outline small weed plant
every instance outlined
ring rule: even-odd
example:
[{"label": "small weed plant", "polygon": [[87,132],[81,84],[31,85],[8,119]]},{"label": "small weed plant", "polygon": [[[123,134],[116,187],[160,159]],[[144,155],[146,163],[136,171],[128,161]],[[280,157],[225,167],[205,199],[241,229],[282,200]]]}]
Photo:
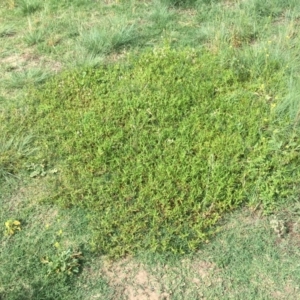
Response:
[{"label": "small weed plant", "polygon": [[10,219],[5,222],[5,235],[7,236],[11,236],[15,234],[17,232],[21,230],[21,222],[17,220],[14,220]]},{"label": "small weed plant", "polygon": [[53,276],[64,277],[74,275],[79,273],[83,260],[83,256],[82,252],[73,250],[72,248],[63,249],[61,245],[63,231],[59,230],[56,234],[52,244],[52,245],[55,250],[54,254],[52,251],[49,255],[47,255],[41,258],[42,263],[47,266],[47,276]]},{"label": "small weed plant", "polygon": [[213,225],[221,218],[222,214],[243,204],[260,205],[268,212],[286,199],[296,197],[296,188],[299,184],[299,161],[298,136],[285,118],[277,119],[274,110],[277,98],[276,87],[281,87],[282,72],[277,61],[270,59],[260,73],[252,73],[237,59],[233,65],[217,54],[189,49],[176,51],[166,47],[160,50],[148,51],[139,56],[130,55],[126,63],[109,65],[96,69],[77,70],[64,73],[50,80],[40,88],[32,90],[29,94],[25,117],[19,127],[25,130],[34,128],[34,135],[38,137],[34,146],[39,151],[35,157],[57,171],[51,200],[66,207],[79,206],[89,210],[91,227],[94,235],[93,244],[99,252],[113,256],[119,256],[145,249],[153,251],[183,253],[195,250],[212,232]]},{"label": "small weed plant", "polygon": [[65,276],[65,275],[69,276],[74,275],[79,273],[82,260],[83,257],[81,252],[75,252],[71,249],[68,249],[60,252],[57,250],[57,255],[50,257],[46,256],[41,259],[41,262],[46,265],[48,270],[47,272],[48,276],[55,274],[58,276]]}]

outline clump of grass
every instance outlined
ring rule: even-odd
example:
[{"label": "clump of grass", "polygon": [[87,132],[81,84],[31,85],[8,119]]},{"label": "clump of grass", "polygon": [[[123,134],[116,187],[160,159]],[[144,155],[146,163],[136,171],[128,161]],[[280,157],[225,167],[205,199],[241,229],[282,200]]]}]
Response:
[{"label": "clump of grass", "polygon": [[277,110],[280,115],[285,115],[287,112],[294,121],[294,125],[299,128],[300,120],[300,106],[299,95],[300,97],[299,81],[298,77],[294,75],[290,75],[290,81],[288,85],[288,91],[289,91],[285,96],[283,100],[277,108]]},{"label": "clump of grass", "polygon": [[17,89],[25,87],[23,86],[28,86],[45,82],[45,81],[49,76],[49,72],[46,71],[40,68],[31,68],[33,69],[17,71],[12,73],[11,72],[10,80],[6,82],[8,88],[12,88]]},{"label": "clump of grass", "polygon": [[32,148],[33,141],[33,137],[30,135],[16,135],[10,138],[8,134],[4,134],[4,129],[3,134],[0,139],[0,184],[14,177],[18,176],[19,171],[23,168],[23,164],[24,160],[30,159],[33,155],[36,149]]},{"label": "clump of grass", "polygon": [[16,31],[14,26],[12,25],[2,25],[0,28],[0,38],[10,37],[16,34]]},{"label": "clump of grass", "polygon": [[149,19],[153,22],[155,28],[163,29],[167,27],[167,26],[175,17],[175,16],[174,12],[171,12],[167,5],[164,4],[160,2],[156,2],[156,3],[151,14]]},{"label": "clump of grass", "polygon": [[37,145],[41,150],[37,156],[39,160],[46,159],[59,173],[52,198],[56,202],[68,207],[81,206],[92,210],[91,223],[94,233],[94,245],[100,252],[114,256],[137,252],[142,249],[161,252],[168,251],[183,253],[195,250],[209,236],[212,227],[221,217],[224,212],[235,208],[246,202],[272,210],[280,201],[296,195],[296,187],[299,183],[297,135],[285,132],[287,120],[277,121],[270,98],[276,98],[271,86],[279,86],[282,74],[276,61],[272,61],[259,73],[252,73],[237,60],[234,65],[226,63],[222,57],[206,52],[197,52],[191,49],[176,51],[166,49],[147,52],[139,58],[132,56],[126,64],[108,65],[102,68],[68,72],[50,81],[40,89],[33,91],[29,98],[24,130],[33,126],[38,137]]},{"label": "clump of grass", "polygon": [[44,32],[43,32],[40,30],[32,30],[34,31],[30,31],[24,36],[24,40],[25,42],[28,46],[32,46],[40,43],[44,41]]},{"label": "clump of grass", "polygon": [[138,41],[139,34],[135,25],[122,25],[118,24],[115,26],[113,26],[113,29],[104,27],[91,29],[88,33],[83,33],[82,38],[82,43],[83,47],[87,49],[88,53],[93,55],[106,54],[110,53],[113,51],[117,51],[121,48],[131,45]]},{"label": "clump of grass", "polygon": [[27,16],[32,14],[41,9],[41,4],[39,1],[35,0],[19,0],[18,2],[17,0],[17,5],[20,10],[21,11],[23,15]]}]

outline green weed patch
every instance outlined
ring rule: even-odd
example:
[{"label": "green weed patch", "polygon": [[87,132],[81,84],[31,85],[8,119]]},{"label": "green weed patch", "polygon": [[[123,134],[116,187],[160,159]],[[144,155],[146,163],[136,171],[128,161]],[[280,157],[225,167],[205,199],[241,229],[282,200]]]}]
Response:
[{"label": "green weed patch", "polygon": [[244,66],[228,64],[217,56],[207,52],[197,52],[191,49],[176,51],[165,48],[161,50],[149,51],[137,57],[130,56],[127,63],[110,65],[95,69],[69,71],[50,80],[40,88],[30,91],[26,113],[18,127],[32,131],[38,137],[34,147],[40,149],[35,162],[46,161],[48,167],[57,169],[51,201],[67,207],[80,206],[90,211],[90,222],[94,236],[93,245],[102,253],[114,256],[124,255],[146,249],[159,252],[170,251],[177,253],[185,253],[195,250],[213,231],[212,226],[221,218],[222,214],[243,204],[260,205],[267,210],[297,195],[296,188],[299,183],[297,135],[288,125],[288,120],[277,120],[274,111],[276,95],[271,93],[280,83],[281,74],[277,67],[273,69],[263,69],[260,75],[237,71]]}]

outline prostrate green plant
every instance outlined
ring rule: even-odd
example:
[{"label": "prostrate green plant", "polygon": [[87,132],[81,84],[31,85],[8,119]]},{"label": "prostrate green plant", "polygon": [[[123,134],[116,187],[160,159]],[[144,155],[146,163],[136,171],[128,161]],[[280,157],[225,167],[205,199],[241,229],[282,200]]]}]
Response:
[{"label": "prostrate green plant", "polygon": [[288,120],[277,121],[273,108],[276,95],[272,94],[272,88],[279,86],[282,74],[275,62],[271,63],[258,74],[236,72],[238,61],[234,66],[223,62],[219,57],[208,52],[197,52],[192,49],[177,51],[165,48],[160,50],[149,51],[138,57],[130,56],[126,64],[107,65],[98,69],[80,70],[65,73],[51,80],[29,95],[26,120],[23,125],[25,130],[34,127],[40,153],[35,157],[39,161],[46,160],[50,166],[58,170],[52,200],[65,206],[82,206],[90,211],[90,219],[94,237],[93,243],[100,252],[114,256],[123,255],[145,249],[159,252],[168,251],[183,253],[195,250],[213,231],[212,227],[225,212],[246,203],[272,209],[290,197],[295,197],[299,179],[298,139],[296,134],[286,131]]}]

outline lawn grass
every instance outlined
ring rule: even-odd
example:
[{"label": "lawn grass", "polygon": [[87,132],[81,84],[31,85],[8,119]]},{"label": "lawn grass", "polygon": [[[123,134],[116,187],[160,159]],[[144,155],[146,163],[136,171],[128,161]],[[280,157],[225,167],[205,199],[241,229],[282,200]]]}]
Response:
[{"label": "lawn grass", "polygon": [[[30,132],[22,133],[3,122],[0,126],[0,148],[1,204],[0,221],[2,225],[0,259],[0,299],[141,299],[143,292],[155,299],[206,299],[297,299],[299,294],[298,285],[300,274],[299,266],[295,263],[299,255],[299,216],[297,202],[292,199],[267,217],[260,214],[263,208],[253,200],[249,209],[241,210],[225,217],[220,224],[219,232],[200,248],[198,252],[182,257],[143,252],[132,258],[111,262],[95,253],[85,210],[77,208],[67,210],[41,202],[53,192],[49,189],[56,168],[48,169],[43,161],[20,168],[24,157],[31,157],[34,151],[29,141],[33,138]],[[25,96],[29,87],[43,83],[61,71],[79,68],[99,67],[104,64],[125,61],[127,53],[133,52],[137,55],[147,49],[160,48],[167,44],[178,50],[189,47],[214,53],[241,78],[259,78],[263,72],[280,70],[282,79],[273,86],[271,73],[264,77],[265,82],[256,91],[259,97],[279,105],[274,108],[281,120],[286,120],[297,136],[299,117],[299,26],[300,8],[294,0],[260,1],[256,0],[236,1],[147,1],[71,1],[7,0],[0,3],[0,69],[2,76],[0,80],[0,113],[3,117],[8,110],[16,111],[21,120],[26,114]],[[61,262],[70,262],[80,251],[83,258],[79,263],[79,275],[62,272]],[[6,220],[20,220],[22,229],[11,236],[4,235]],[[284,156],[285,151],[279,146],[281,139],[280,135],[273,142],[274,149]],[[289,144],[297,154],[298,144],[296,139]],[[68,258],[62,255],[69,250]],[[15,173],[16,168],[23,171]],[[72,271],[76,269],[76,260]]]}]

